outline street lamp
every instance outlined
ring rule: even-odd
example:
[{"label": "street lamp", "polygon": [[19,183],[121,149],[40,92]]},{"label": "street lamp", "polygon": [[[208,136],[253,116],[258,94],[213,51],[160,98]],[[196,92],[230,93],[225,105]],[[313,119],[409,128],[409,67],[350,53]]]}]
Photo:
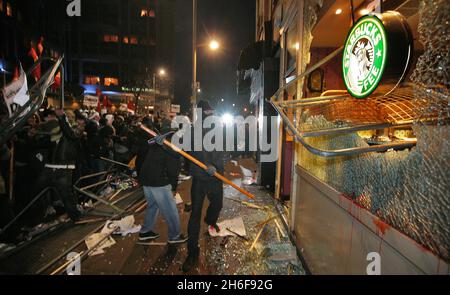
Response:
[{"label": "street lamp", "polygon": [[214,51],[218,49],[220,47],[219,43],[215,40],[211,40],[209,44],[210,49]]},{"label": "street lamp", "polygon": [[[155,106],[157,99],[156,84],[157,74],[155,73],[153,73],[153,83],[154,101],[153,103]],[[161,78],[162,77],[166,76],[167,73],[164,68],[160,68],[162,69],[159,69],[158,74]]]}]

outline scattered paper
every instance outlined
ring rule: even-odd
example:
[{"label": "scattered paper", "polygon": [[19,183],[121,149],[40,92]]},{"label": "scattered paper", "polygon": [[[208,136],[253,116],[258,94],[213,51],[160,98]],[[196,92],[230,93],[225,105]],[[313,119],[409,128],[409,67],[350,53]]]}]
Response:
[{"label": "scattered paper", "polygon": [[234,232],[240,235],[241,236],[246,236],[246,231],[244,223],[242,217],[238,217],[233,219],[223,221],[219,223],[218,222],[219,229],[220,227],[220,232],[218,233],[214,230],[209,230],[209,234],[213,237],[235,236],[235,234],[228,231],[227,228],[231,229]]},{"label": "scattered paper", "polygon": [[[120,220],[114,221],[107,221],[104,227],[101,232],[102,233],[111,233],[111,231],[114,231],[113,234],[119,234],[123,236],[127,236],[127,235],[139,232],[141,230],[141,226],[139,225],[135,225],[135,219],[133,215],[128,215],[130,216],[125,217]],[[118,228],[115,230],[113,229]]]},{"label": "scattered paper", "polygon": [[229,161],[234,164],[236,166],[238,166],[238,162],[234,160]]},{"label": "scattered paper", "polygon": [[[116,243],[114,239],[110,236],[108,238],[104,238],[109,235],[108,233],[104,233],[100,232],[102,233],[95,233],[90,236],[85,240],[86,245],[90,251],[92,249],[95,247],[95,249],[89,253],[89,256],[93,256],[103,254],[105,253],[104,249],[108,248],[115,244]],[[99,244],[98,243],[103,239],[105,240]]]}]

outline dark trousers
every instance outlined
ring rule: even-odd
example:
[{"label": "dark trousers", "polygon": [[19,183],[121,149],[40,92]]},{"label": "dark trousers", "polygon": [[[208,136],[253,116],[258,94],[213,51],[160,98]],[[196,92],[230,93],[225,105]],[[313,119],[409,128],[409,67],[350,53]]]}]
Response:
[{"label": "dark trousers", "polygon": [[206,224],[211,225],[216,224],[223,206],[223,183],[214,179],[205,180],[194,176],[191,191],[191,196],[192,210],[188,226],[188,255],[199,255],[199,248],[198,244],[203,206],[205,196],[207,197],[210,203],[204,220]]},{"label": "dark trousers", "polygon": [[[73,170],[67,169],[56,169],[44,168],[44,169],[37,179],[35,187],[33,191],[34,193],[33,197],[35,196],[47,187],[54,187],[58,193],[58,195],[63,203],[66,211],[71,218],[76,220],[80,217],[80,213],[77,207],[77,202],[74,195],[72,186],[73,176]],[[46,200],[41,200],[44,202]]]}]

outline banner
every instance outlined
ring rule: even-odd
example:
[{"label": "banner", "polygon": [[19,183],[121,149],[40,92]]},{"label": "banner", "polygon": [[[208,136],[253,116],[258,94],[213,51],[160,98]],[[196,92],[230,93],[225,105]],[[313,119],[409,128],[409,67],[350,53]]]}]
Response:
[{"label": "banner", "polygon": [[6,86],[2,89],[2,93],[10,116],[12,115],[12,105],[15,104],[22,106],[24,106],[29,100],[27,81],[26,75],[21,66],[20,69],[20,75],[18,79],[12,82]]},{"label": "banner", "polygon": [[96,108],[98,106],[99,98],[96,96],[86,95],[84,96],[83,105],[87,107],[92,107]]},{"label": "banner", "polygon": [[181,109],[180,105],[178,105],[172,104],[171,106],[171,110],[170,112],[172,113],[179,114],[181,110]]}]

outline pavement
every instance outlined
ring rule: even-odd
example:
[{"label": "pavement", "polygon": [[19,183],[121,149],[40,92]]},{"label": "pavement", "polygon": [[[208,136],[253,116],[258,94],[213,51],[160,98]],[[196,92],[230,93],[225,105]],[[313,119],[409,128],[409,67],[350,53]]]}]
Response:
[{"label": "pavement", "polygon": [[[246,185],[242,183],[243,176],[239,165],[251,171],[256,171],[256,163],[251,159],[238,159],[235,163],[229,162],[226,166],[226,176],[256,196],[255,200],[250,200],[228,185],[224,185],[224,205],[219,222],[241,217],[244,222],[247,240],[237,236],[221,237],[211,237],[207,232],[207,226],[202,224],[199,243],[201,251],[199,265],[187,274],[194,275],[231,275],[235,274],[250,275],[300,275],[305,273],[294,247],[289,239],[283,221],[286,208],[277,202],[267,190],[255,185]],[[160,216],[155,230],[162,236],[154,241],[157,245],[141,245],[137,243],[137,233],[125,237],[114,235],[115,244],[105,250],[104,254],[86,257],[81,263],[81,275],[182,275],[181,266],[187,255],[186,244],[175,246],[161,245],[167,241],[167,228],[164,219]],[[62,253],[97,227],[102,225],[101,221],[89,224],[67,227],[37,241],[31,245],[0,261],[0,273],[33,274],[49,261]],[[190,213],[184,211],[185,204],[190,202],[190,192],[191,180],[180,183],[178,190],[183,200],[183,204],[178,205],[183,233],[187,233],[187,226]],[[136,224],[142,224],[144,212],[135,215]],[[83,243],[73,251],[80,252],[86,249],[86,245]],[[142,190],[137,188],[135,194],[143,199]],[[45,272],[49,273],[58,267],[57,263]],[[269,218],[274,218],[265,225],[261,224]],[[209,202],[205,200],[204,212]],[[258,241],[253,242],[258,235]]]}]

